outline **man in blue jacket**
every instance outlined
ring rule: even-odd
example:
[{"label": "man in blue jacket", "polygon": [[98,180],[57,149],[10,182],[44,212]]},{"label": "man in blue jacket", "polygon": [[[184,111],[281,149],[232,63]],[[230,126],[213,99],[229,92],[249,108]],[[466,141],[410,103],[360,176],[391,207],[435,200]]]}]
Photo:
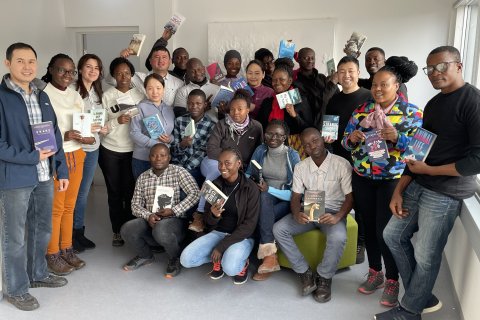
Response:
[{"label": "man in blue jacket", "polygon": [[[0,233],[3,268],[3,292],[7,300],[19,309],[29,311],[39,307],[38,301],[28,293],[29,288],[64,286],[68,281],[64,278],[48,274],[45,255],[51,232],[53,188],[53,173],[60,180],[60,191],[68,188],[68,172],[62,147],[62,139],[55,114],[47,94],[40,89],[41,83],[36,80],[37,62],[36,52],[29,44],[15,43],[7,48],[5,66],[11,71],[4,76],[0,88]],[[52,121],[58,151],[35,150],[31,125],[47,121]]]}]

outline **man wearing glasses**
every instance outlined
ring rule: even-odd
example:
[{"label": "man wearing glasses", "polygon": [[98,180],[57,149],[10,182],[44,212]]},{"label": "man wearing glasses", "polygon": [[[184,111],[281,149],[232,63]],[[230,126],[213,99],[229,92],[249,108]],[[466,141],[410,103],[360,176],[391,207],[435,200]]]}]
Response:
[{"label": "man wearing glasses", "polygon": [[[394,192],[390,205],[393,215],[384,231],[384,238],[394,257],[406,290],[399,307],[375,316],[376,320],[395,319],[421,319],[421,314],[435,311],[441,308],[441,302],[431,293],[439,271],[443,251],[456,218],[460,212],[463,200],[474,195],[476,187],[475,177],[480,171],[480,90],[469,84],[464,82],[462,75],[463,66],[460,60],[460,53],[456,48],[449,46],[442,46],[431,51],[427,58],[427,66],[423,69],[434,88],[441,91],[428,102],[424,110],[423,127],[438,135],[425,162],[408,160],[406,168]],[[415,246],[409,241],[415,232],[417,233]]]}]

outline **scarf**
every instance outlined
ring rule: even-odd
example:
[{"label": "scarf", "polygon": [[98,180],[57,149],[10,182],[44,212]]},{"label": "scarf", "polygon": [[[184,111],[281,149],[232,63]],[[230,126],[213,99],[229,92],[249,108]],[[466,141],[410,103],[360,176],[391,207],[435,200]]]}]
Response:
[{"label": "scarf", "polygon": [[[284,121],[285,115],[285,110],[280,108],[277,100],[275,94],[273,97],[272,108],[268,118],[268,122],[275,119],[279,120]],[[292,86],[287,90],[293,89],[293,86]]]},{"label": "scarf", "polygon": [[397,97],[387,108],[383,109],[379,104],[375,103],[375,108],[374,112],[372,112],[360,122],[360,126],[366,128],[381,129],[390,127],[394,127],[393,126],[386,116],[392,109],[398,98],[398,94]]},{"label": "scarf", "polygon": [[244,122],[240,124],[235,122],[228,113],[227,115],[226,113],[225,120],[225,121],[229,128],[230,135],[233,141],[234,139],[235,141],[234,134],[234,133],[238,135],[238,136],[242,136],[247,130],[245,129],[249,126],[250,119],[248,115],[247,116]]}]

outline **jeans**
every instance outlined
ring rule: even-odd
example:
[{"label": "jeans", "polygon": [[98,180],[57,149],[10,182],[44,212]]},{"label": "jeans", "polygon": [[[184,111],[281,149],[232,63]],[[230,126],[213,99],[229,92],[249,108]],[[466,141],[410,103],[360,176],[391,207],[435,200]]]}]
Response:
[{"label": "jeans", "polygon": [[309,267],[307,262],[294,241],[293,236],[299,234],[318,228],[322,232],[326,234],[327,242],[322,261],[317,267],[317,273],[324,278],[331,279],[336,272],[338,264],[343,254],[347,239],[346,224],[346,219],[343,219],[334,225],[327,225],[314,222],[304,224],[300,224],[295,221],[291,213],[279,221],[274,225],[273,232],[279,246],[284,253],[291,264],[294,271],[299,274],[307,271]]},{"label": "jeans", "polygon": [[51,234],[52,222],[53,180],[40,182],[35,186],[6,190],[0,190],[0,231],[2,258],[3,280],[3,293],[9,296],[19,296],[28,292],[30,285],[30,281],[37,281],[45,279],[49,274],[47,270],[45,255]]},{"label": "jeans", "polygon": [[84,226],[85,211],[87,203],[89,191],[93,181],[95,172],[97,166],[99,154],[98,148],[97,150],[86,152],[85,162],[83,168],[83,175],[75,206],[74,213],[74,229],[82,229]]},{"label": "jeans", "polygon": [[274,223],[282,218],[290,212],[290,202],[279,199],[272,195],[267,192],[261,192],[261,209],[258,224],[257,226],[260,237],[260,243],[263,244],[269,243],[273,243],[274,241],[273,229]]},{"label": "jeans", "polygon": [[132,158],[132,170],[133,176],[135,180],[136,181],[141,174],[151,168],[151,164],[150,161],[146,161],[137,159],[136,158]]},{"label": "jeans", "polygon": [[186,220],[179,218],[173,217],[171,218],[166,218],[159,221],[151,228],[147,221],[142,218],[137,218],[126,223],[122,227],[120,233],[126,244],[134,250],[136,254],[142,258],[148,258],[153,256],[150,246],[156,246],[161,245],[165,250],[169,258],[179,258],[181,250],[181,245],[186,233]]},{"label": "jeans", "polygon": [[[421,313],[430,298],[440,267],[443,250],[448,240],[448,236],[461,209],[462,201],[424,188],[413,180],[403,193],[403,208],[408,209],[409,214],[406,218],[400,219],[394,216],[390,220],[384,231],[384,238],[395,259],[405,288],[405,293],[400,304],[407,310],[414,313]],[[415,246],[411,243],[411,238],[417,231]]]},{"label": "jeans", "polygon": [[[209,233],[200,237],[188,245],[181,254],[180,261],[185,268],[190,268],[199,266],[211,262],[211,254],[219,242],[230,234],[214,230]],[[254,240],[249,238],[233,244],[223,253],[221,262],[222,268],[225,273],[230,276],[234,276],[240,273],[244,267],[247,260],[253,248]]]},{"label": "jeans", "polygon": [[[212,181],[219,177],[220,173],[218,169],[218,161],[216,160],[210,159],[206,157],[202,160],[200,168],[203,176],[204,176],[206,180],[208,180]],[[202,196],[201,195],[197,209],[198,212],[204,212],[205,205],[206,201],[204,197]]]}]

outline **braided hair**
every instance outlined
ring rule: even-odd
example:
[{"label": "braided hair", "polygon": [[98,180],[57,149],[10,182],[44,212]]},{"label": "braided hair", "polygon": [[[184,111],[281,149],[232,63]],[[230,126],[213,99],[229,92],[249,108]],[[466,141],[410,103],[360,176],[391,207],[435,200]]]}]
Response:
[{"label": "braided hair", "polygon": [[397,82],[402,83],[406,83],[417,74],[418,68],[414,61],[410,61],[407,57],[401,56],[390,56],[386,61],[384,66],[378,71],[386,71],[392,73],[396,78]]}]

